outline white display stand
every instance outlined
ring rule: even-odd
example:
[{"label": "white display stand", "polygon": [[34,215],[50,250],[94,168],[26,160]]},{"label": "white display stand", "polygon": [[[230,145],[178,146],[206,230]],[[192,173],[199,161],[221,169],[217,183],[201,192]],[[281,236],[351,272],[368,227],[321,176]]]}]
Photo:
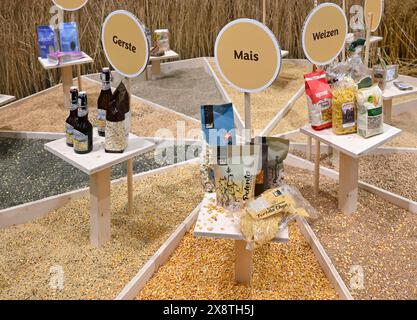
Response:
[{"label": "white display stand", "polygon": [[[235,276],[236,282],[250,284],[252,279],[252,271],[253,267],[252,252],[246,250],[246,242],[244,237],[240,231],[239,225],[239,221],[236,220],[231,213],[209,211],[208,207],[216,204],[216,194],[206,194],[201,206],[198,218],[194,232],[194,236],[199,237],[203,237],[219,239],[229,239],[235,241],[236,258],[235,267]],[[274,242],[283,243],[287,243],[289,238],[288,227],[286,229],[279,231],[274,240]],[[212,218],[216,214],[216,221]]]},{"label": "white display stand", "polygon": [[[393,99],[395,98],[402,97],[410,95],[417,93],[417,78],[406,76],[400,75],[398,79],[393,81],[403,81],[414,87],[412,88],[414,89],[405,91],[400,90],[395,86],[393,82],[387,83],[386,87],[383,93],[384,107],[384,114],[385,122],[392,123],[392,115]],[[417,108],[417,100],[412,102],[414,102]]]},{"label": "white display stand", "polygon": [[283,58],[288,56],[289,55],[289,51],[283,50],[281,50],[281,57]]},{"label": "white display stand", "polygon": [[152,68],[152,73],[149,78],[148,74],[148,71],[146,71],[146,79],[154,79],[161,76],[161,62],[165,60],[174,59],[179,59],[179,54],[172,50],[168,50],[170,51],[166,51],[164,55],[159,57],[154,56],[150,56],[149,61],[151,62]]},{"label": "white display stand", "polygon": [[79,169],[90,176],[90,198],[91,206],[90,213],[91,221],[90,236],[91,244],[96,247],[100,247],[110,240],[110,223],[111,219],[110,210],[110,195],[111,173],[111,167],[147,152],[154,148],[155,144],[131,134],[130,134],[128,147],[123,154],[113,154],[105,153],[104,146],[105,138],[98,136],[97,129],[94,129],[93,138],[94,149],[91,153],[83,155],[75,154],[73,148],[66,146],[66,138],[51,142],[45,145],[45,149],[66,162]]},{"label": "white display stand", "polygon": [[0,107],[1,107],[12,102],[16,99],[14,96],[4,95],[0,94]]},{"label": "white display stand", "polygon": [[315,162],[314,185],[315,192],[318,193],[319,189],[320,163],[320,143],[323,143],[331,147],[340,152],[339,169],[339,209],[346,214],[351,214],[357,211],[359,173],[359,158],[391,140],[400,134],[401,130],[386,124],[384,126],[384,133],[367,139],[362,137],[357,134],[343,135],[337,135],[333,133],[332,129],[328,129],[320,131],[316,131],[309,125],[300,129],[300,132],[316,140],[317,145]]},{"label": "white display stand", "polygon": [[80,65],[86,64],[93,63],[93,59],[89,56],[83,52],[84,56],[83,58],[75,61],[65,62],[60,64],[52,62],[47,59],[43,59],[40,57],[37,59],[45,70],[60,69],[61,71],[64,99],[64,104],[65,108],[69,110],[70,101],[69,96],[71,86],[73,86],[73,78],[72,67],[75,66],[77,67],[78,79],[78,84],[80,92],[82,89],[80,74]]}]

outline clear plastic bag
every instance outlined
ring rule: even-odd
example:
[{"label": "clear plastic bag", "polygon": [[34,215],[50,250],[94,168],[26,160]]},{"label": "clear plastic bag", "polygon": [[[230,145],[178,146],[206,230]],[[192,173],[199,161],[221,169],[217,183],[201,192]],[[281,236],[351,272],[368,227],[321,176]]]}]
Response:
[{"label": "clear plastic bag", "polygon": [[317,218],[317,213],[311,205],[301,194],[297,188],[285,184],[278,188],[268,190],[259,197],[248,202],[246,211],[239,211],[241,231],[245,238],[248,244],[247,249],[252,250],[265,244],[273,240],[279,231],[287,227],[289,223],[293,221],[297,216],[301,216],[309,220],[313,220]]}]

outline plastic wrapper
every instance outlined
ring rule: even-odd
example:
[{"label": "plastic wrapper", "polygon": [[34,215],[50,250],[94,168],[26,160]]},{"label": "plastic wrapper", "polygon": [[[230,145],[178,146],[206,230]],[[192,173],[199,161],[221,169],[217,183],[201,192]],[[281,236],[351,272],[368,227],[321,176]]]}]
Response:
[{"label": "plastic wrapper", "polygon": [[330,87],[327,82],[326,72],[322,71],[317,72],[304,75],[305,81],[305,91],[307,96],[307,100],[309,113],[309,118],[313,129],[318,130],[322,130],[331,127],[332,123],[332,115],[331,111],[332,105],[332,96]]},{"label": "plastic wrapper", "polygon": [[259,197],[248,202],[246,210],[240,212],[240,223],[241,231],[245,238],[248,244],[247,249],[252,250],[273,240],[277,234],[279,230],[286,228],[290,222],[298,216],[304,217],[309,220],[313,220],[317,218],[316,212],[310,204],[295,187],[294,187],[285,184],[278,188],[268,190]]},{"label": "plastic wrapper", "polygon": [[351,134],[357,132],[357,114],[356,99],[357,87],[353,80],[349,78],[337,82],[333,88],[332,92],[333,96],[332,109],[332,122],[333,132],[338,135]]},{"label": "plastic wrapper", "polygon": [[222,207],[228,211],[235,212],[243,209],[247,201],[254,197],[255,187],[255,179],[261,168],[260,146],[245,145],[241,146],[233,146],[217,147],[217,154],[212,156],[217,158],[217,165],[214,166],[215,182],[217,205]]},{"label": "plastic wrapper", "polygon": [[203,188],[206,193],[214,193],[215,191],[215,185],[214,170],[213,165],[211,160],[212,158],[212,153],[210,147],[206,144],[205,144],[201,153],[200,158],[201,156],[200,168],[201,180]]},{"label": "plastic wrapper", "polygon": [[374,85],[373,87],[365,89],[361,89],[357,94],[358,112],[358,134],[366,138],[367,138],[383,133],[384,129],[383,102],[382,92],[378,85]]}]

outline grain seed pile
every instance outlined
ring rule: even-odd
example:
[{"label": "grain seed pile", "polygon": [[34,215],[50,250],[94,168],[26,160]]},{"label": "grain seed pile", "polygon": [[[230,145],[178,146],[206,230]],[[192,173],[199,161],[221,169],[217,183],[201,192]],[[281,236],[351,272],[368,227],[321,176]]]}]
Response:
[{"label": "grain seed pile", "polygon": [[[288,102],[304,84],[304,80],[303,75],[309,71],[309,67],[298,64],[293,61],[284,59],[279,77],[276,80],[271,87],[262,92],[251,95],[252,126],[256,133],[258,133],[265,128],[280,110],[285,107]],[[214,58],[209,59],[209,60],[212,67],[215,71],[223,87],[234,104],[242,119],[244,119],[244,95],[229,85],[218,72],[214,59]]]},{"label": "grain seed pile", "polygon": [[[226,102],[217,88],[213,78],[201,67],[197,68],[184,68],[166,73],[164,73],[161,79],[145,81],[143,77],[139,77],[132,80],[132,94],[153,102],[199,120],[201,115],[200,106],[205,105],[222,104]],[[120,76],[114,75],[113,87],[117,85],[120,80]],[[99,77],[92,74],[91,78],[99,81]]]},{"label": "grain seed pile", "polygon": [[355,299],[417,299],[417,259],[415,253],[417,249],[417,216],[405,210],[399,208],[368,192],[360,190],[359,195],[358,212],[352,215],[342,215],[338,209],[337,200],[337,182],[321,176],[319,196],[315,196],[311,185],[312,173],[303,170],[286,167],[287,182],[296,186],[319,212],[320,218],[311,226]]},{"label": "grain seed pile", "polygon": [[[362,157],[359,162],[359,174],[360,180],[375,186],[399,195],[411,200],[417,201],[417,190],[416,186],[417,172],[417,153],[394,153],[392,154],[375,154]],[[321,154],[321,165],[332,169],[337,170],[332,163],[330,156],[326,154]],[[291,153],[305,159],[306,157],[305,153],[296,150],[292,150]]]},{"label": "grain seed pile", "polygon": [[[39,132],[64,132],[65,120],[69,112],[64,108],[62,86],[57,87],[25,101],[15,107],[8,108],[0,110],[0,130],[24,131]],[[189,120],[169,111],[158,109],[132,98],[132,120],[131,133],[141,136],[149,137],[162,135],[160,128],[167,129],[172,133],[174,137],[177,135],[177,121],[182,122],[185,127],[186,134],[193,129],[200,133],[200,126],[198,122]],[[83,90],[87,91],[89,110],[89,120],[94,126],[96,122],[97,100],[101,90],[101,86],[93,81],[83,78]],[[74,85],[77,85],[77,81],[74,81]]]},{"label": "grain seed pile", "polygon": [[[74,201],[42,218],[33,222],[0,231],[0,299],[114,299],[117,295],[174,231],[201,201],[203,194],[198,175],[199,169],[195,164],[148,177],[134,184],[134,213],[130,217],[127,213],[127,188],[125,184],[112,187],[112,220],[111,224],[112,240],[100,249],[89,246],[89,197]],[[51,287],[57,274],[64,274],[63,290],[56,290]]]},{"label": "grain seed pile", "polygon": [[251,287],[236,284],[234,277],[234,262],[235,258],[234,241],[202,238],[196,238],[191,234],[187,234],[168,262],[162,266],[141,292],[137,299],[146,300],[166,299],[195,300],[212,299],[216,300],[277,299],[339,299],[318,263],[313,252],[307,243],[296,225],[292,224],[290,228],[290,240],[288,244],[268,244],[254,252],[254,269],[253,282]]}]

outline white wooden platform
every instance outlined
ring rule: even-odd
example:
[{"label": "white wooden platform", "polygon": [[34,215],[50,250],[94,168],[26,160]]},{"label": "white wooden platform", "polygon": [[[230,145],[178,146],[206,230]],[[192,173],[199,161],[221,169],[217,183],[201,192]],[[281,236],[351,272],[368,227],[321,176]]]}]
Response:
[{"label": "white wooden platform", "polygon": [[315,131],[309,124],[300,129],[301,132],[314,139],[318,140],[331,147],[354,158],[358,158],[368,153],[391,140],[400,134],[403,131],[399,129],[386,124],[384,124],[384,133],[370,138],[366,139],[357,134],[343,135],[338,135],[334,134],[331,128],[319,131]]},{"label": "white wooden platform", "polygon": [[93,134],[93,142],[94,148],[91,153],[83,155],[76,154],[73,149],[67,146],[65,138],[45,144],[45,149],[53,154],[89,175],[96,173],[102,170],[113,166],[145,153],[155,147],[155,144],[131,134],[130,133],[128,147],[123,154],[115,154],[105,153],[105,138],[99,136],[96,127]]},{"label": "white wooden platform", "polygon": [[10,103],[14,101],[16,98],[13,96],[5,95],[1,95],[0,93],[0,107]]},{"label": "white wooden platform", "polygon": [[281,57],[283,58],[288,56],[289,55],[289,51],[283,50],[281,50]]},{"label": "white wooden platform", "polygon": [[65,62],[60,64],[52,62],[46,58],[47,59],[44,59],[40,57],[38,57],[38,59],[44,69],[47,70],[59,68],[62,68],[74,66],[91,63],[93,62],[93,59],[85,53],[83,51],[83,54],[85,57],[81,59],[68,62]]},{"label": "white wooden platform", "polygon": [[166,51],[164,55],[159,57],[157,56],[150,56],[150,59],[148,59],[152,62],[153,61],[161,61],[171,59],[177,59],[179,58],[179,54],[172,50],[168,50],[170,51]]},{"label": "white wooden platform", "polygon": [[383,99],[386,100],[410,95],[415,94],[417,93],[417,78],[409,76],[401,75],[399,75],[399,77],[396,81],[401,81],[405,82],[410,85],[413,86],[413,89],[404,91],[400,90],[396,87],[395,86],[393,82],[387,83],[387,85],[384,91],[383,92]]},{"label": "white wooden platform", "polygon": [[[204,237],[221,239],[242,240],[246,240],[240,231],[239,224],[240,221],[235,220],[231,213],[222,213],[218,212],[217,217],[217,221],[210,220],[215,213],[216,212],[208,213],[208,205],[214,205],[216,202],[216,194],[206,194],[201,207],[194,232],[194,236],[199,237]],[[280,231],[274,240],[274,242],[287,243],[289,237],[288,228]]]}]

